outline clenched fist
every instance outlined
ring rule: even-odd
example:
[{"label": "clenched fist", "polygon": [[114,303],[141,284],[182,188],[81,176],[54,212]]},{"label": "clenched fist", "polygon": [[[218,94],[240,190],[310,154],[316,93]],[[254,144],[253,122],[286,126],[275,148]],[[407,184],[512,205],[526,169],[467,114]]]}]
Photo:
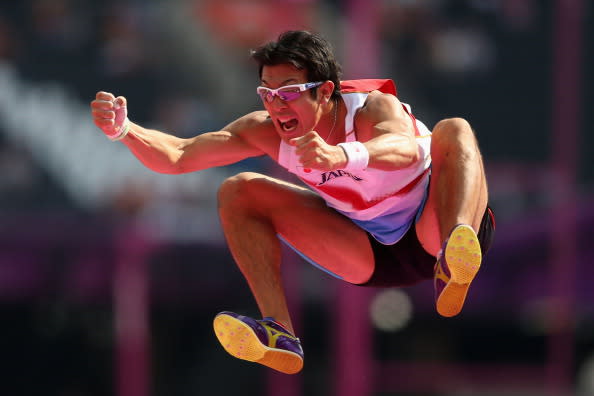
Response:
[{"label": "clenched fist", "polygon": [[313,130],[302,136],[290,140],[290,144],[296,147],[296,153],[303,167],[313,169],[324,171],[329,171],[341,168],[347,163],[347,158],[345,152],[341,147],[329,145],[320,137],[318,133]]},{"label": "clenched fist", "polygon": [[127,117],[127,106],[126,98],[122,96],[116,97],[110,93],[101,91],[96,94],[96,98],[91,103],[91,108],[94,124],[104,132],[110,140],[114,141],[122,139],[128,133],[129,127],[129,121]]}]

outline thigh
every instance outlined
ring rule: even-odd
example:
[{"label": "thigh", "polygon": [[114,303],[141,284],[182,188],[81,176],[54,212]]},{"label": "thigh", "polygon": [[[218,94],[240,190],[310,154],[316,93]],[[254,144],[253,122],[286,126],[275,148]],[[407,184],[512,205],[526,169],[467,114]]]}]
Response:
[{"label": "thigh", "polygon": [[440,123],[434,128],[431,145],[432,171],[427,200],[416,225],[418,238],[426,251],[433,255],[437,254],[443,242],[455,225],[462,223],[471,225],[477,233],[488,201],[488,193],[486,177],[481,154],[473,131],[467,122],[449,121]]},{"label": "thigh", "polygon": [[248,173],[243,176],[247,185],[244,192],[248,193],[251,204],[259,215],[270,220],[278,234],[295,248],[322,267],[351,283],[361,283],[367,281],[373,272],[374,265],[373,252],[366,233],[348,218],[329,207],[320,196],[308,189],[290,183],[266,176],[253,173]]}]

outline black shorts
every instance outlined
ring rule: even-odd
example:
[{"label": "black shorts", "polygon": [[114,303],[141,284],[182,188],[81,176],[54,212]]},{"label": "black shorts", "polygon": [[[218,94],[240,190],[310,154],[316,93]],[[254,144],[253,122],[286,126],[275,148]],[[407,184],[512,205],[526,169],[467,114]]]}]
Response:
[{"label": "black shorts", "polygon": [[[375,259],[375,268],[370,280],[358,286],[389,287],[409,286],[424,280],[432,279],[436,258],[425,251],[417,237],[414,223],[407,233],[394,245],[385,245],[379,242],[368,233],[368,237],[371,244]],[[495,221],[492,209],[488,206],[483,216],[477,236],[480,243],[483,257],[491,246],[495,229]]]}]

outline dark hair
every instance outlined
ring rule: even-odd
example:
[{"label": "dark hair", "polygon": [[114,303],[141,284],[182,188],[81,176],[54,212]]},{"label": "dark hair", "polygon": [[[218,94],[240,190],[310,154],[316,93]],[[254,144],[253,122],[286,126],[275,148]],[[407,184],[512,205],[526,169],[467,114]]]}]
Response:
[{"label": "dark hair", "polygon": [[[331,97],[336,99],[340,94],[340,86],[341,66],[336,60],[331,46],[329,42],[319,35],[306,31],[288,31],[279,35],[277,41],[270,42],[252,51],[251,56],[259,64],[259,75],[262,76],[262,70],[264,66],[270,66],[282,64],[290,64],[299,69],[306,70],[308,81],[312,82],[329,80],[335,83],[335,87]],[[312,95],[315,95],[316,89],[312,89]]]}]

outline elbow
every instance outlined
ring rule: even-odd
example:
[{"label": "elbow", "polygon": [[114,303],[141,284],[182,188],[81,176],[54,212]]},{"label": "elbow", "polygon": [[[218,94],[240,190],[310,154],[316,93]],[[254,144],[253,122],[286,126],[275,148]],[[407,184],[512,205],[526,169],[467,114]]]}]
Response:
[{"label": "elbow", "polygon": [[410,165],[416,164],[418,162],[424,157],[422,152],[422,148],[420,146],[416,145],[415,145],[414,149],[411,151],[410,160]]},{"label": "elbow", "polygon": [[421,147],[414,141],[409,145],[408,150],[407,150],[403,152],[403,155],[404,167],[407,167],[412,165],[419,161],[422,156],[421,149]]},{"label": "elbow", "polygon": [[168,156],[167,161],[161,173],[164,173],[173,175],[177,175],[197,170],[192,168],[191,170],[188,162],[189,158],[181,148],[178,148],[178,150],[174,152],[170,152]]},{"label": "elbow", "polygon": [[414,142],[405,150],[403,150],[399,153],[398,158],[395,159],[394,164],[395,165],[393,170],[404,169],[402,168],[407,168],[416,164],[422,157],[421,147],[420,147]]},{"label": "elbow", "polygon": [[156,173],[162,174],[175,175],[185,173],[184,168],[180,161],[175,161],[171,160],[167,161],[158,161],[144,160],[146,161],[141,161],[145,167]]},{"label": "elbow", "polygon": [[189,169],[185,166],[183,162],[178,160],[179,161],[173,161],[164,169],[159,173],[163,173],[173,175],[177,175],[187,173],[192,171],[196,169]]},{"label": "elbow", "polygon": [[396,163],[392,170],[404,169],[413,166],[418,163],[421,157],[418,151],[411,151],[411,152],[400,157],[398,161]]},{"label": "elbow", "polygon": [[185,173],[187,172],[184,167],[182,162],[180,161],[172,161],[168,167],[165,173],[172,175],[176,175]]}]

